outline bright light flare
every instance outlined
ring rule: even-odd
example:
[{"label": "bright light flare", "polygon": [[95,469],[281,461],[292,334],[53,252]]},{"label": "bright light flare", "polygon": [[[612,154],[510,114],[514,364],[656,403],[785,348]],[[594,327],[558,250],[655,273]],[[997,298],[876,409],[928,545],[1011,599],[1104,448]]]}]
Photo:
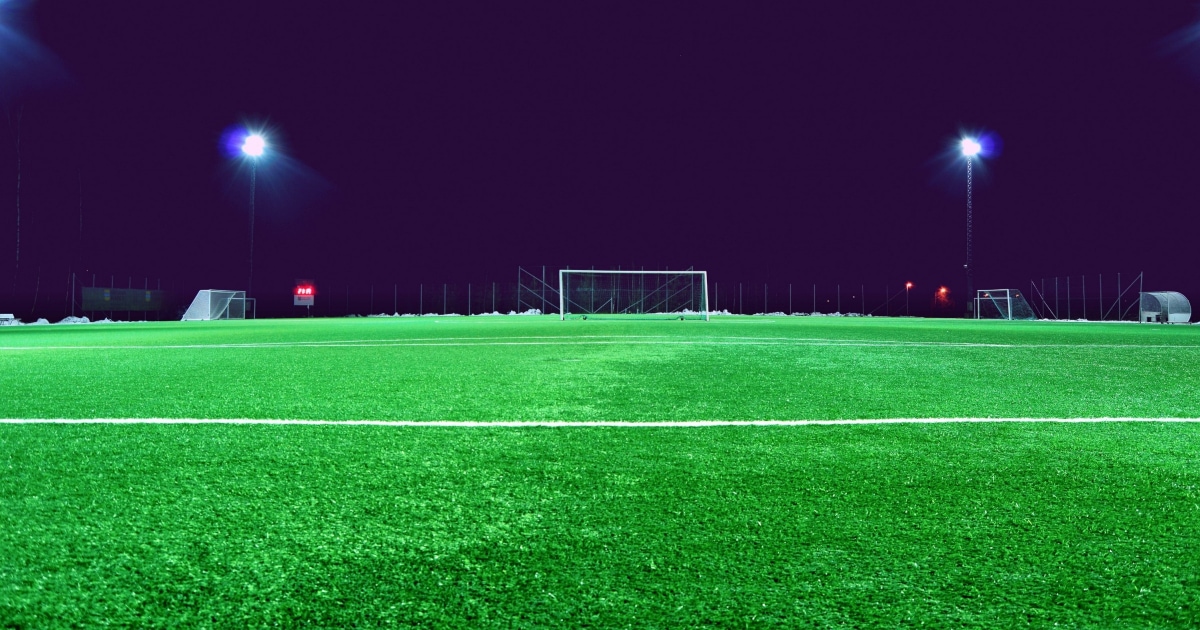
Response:
[{"label": "bright light flare", "polygon": [[973,157],[979,154],[982,150],[982,145],[973,138],[963,138],[960,143],[962,154],[967,157]]},{"label": "bright light flare", "polygon": [[266,142],[262,135],[256,133],[252,133],[246,137],[241,147],[242,152],[248,156],[256,158],[262,156],[266,147]]},{"label": "bright light flare", "polygon": [[906,282],[905,286],[906,290],[908,290],[912,288],[914,286],[912,282]]}]

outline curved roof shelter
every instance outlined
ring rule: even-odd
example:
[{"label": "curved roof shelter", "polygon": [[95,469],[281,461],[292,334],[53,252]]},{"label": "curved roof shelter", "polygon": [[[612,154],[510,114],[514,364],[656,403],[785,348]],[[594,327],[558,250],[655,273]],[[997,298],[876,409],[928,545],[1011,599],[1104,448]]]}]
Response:
[{"label": "curved roof shelter", "polygon": [[1165,292],[1141,292],[1140,297],[1140,322],[1175,323],[1189,323],[1191,315],[1191,309],[1190,302],[1183,294],[1171,291]]}]

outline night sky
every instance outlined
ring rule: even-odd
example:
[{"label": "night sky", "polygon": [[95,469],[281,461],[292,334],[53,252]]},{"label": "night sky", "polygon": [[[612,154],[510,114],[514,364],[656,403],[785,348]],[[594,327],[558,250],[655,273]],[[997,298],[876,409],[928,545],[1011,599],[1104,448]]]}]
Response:
[{"label": "night sky", "polygon": [[[1196,214],[1200,206],[1200,46],[1188,38],[1200,15],[1194,2],[950,2],[622,3],[40,2],[0,0],[0,302],[0,311],[54,318],[63,315],[69,273],[103,283],[161,285],[189,298],[198,288],[245,288],[249,270],[249,167],[224,153],[221,137],[241,124],[262,127],[274,151],[257,170],[254,287],[267,314],[289,315],[292,279],[313,277],[325,295],[437,284],[515,282],[518,266],[705,268],[724,294],[737,284],[805,287],[867,287],[870,304],[914,281],[913,311],[925,313],[937,285],[965,294],[966,171],[955,145],[963,133],[991,134],[1002,149],[974,170],[975,287],[1028,288],[1032,279],[1104,277],[1106,298],[1115,294],[1117,280],[1145,272],[1146,290],[1178,290],[1200,301]],[[20,264],[16,271],[17,115],[20,119]]]}]

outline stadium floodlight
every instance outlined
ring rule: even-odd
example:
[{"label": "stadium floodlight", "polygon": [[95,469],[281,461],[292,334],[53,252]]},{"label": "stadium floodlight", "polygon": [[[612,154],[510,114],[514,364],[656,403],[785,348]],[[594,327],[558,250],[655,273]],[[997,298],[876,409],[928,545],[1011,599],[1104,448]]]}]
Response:
[{"label": "stadium floodlight", "polygon": [[259,159],[263,156],[267,148],[267,141],[261,133],[251,132],[245,136],[241,146],[242,153],[250,159],[251,169],[250,208],[250,245],[249,268],[249,280],[247,288],[247,295],[252,295],[254,251],[255,199],[256,172]]},{"label": "stadium floodlight", "polygon": [[909,295],[910,291],[913,286],[913,282],[909,281],[905,283],[906,295],[906,317],[911,315],[909,307]]},{"label": "stadium floodlight", "polygon": [[265,138],[260,134],[256,133],[252,133],[246,136],[242,145],[242,150],[245,155],[255,158],[261,157],[265,151],[266,145]]},{"label": "stadium floodlight", "polygon": [[559,271],[560,320],[614,317],[641,319],[692,319],[709,320],[707,275],[705,271],[563,270]]},{"label": "stadium floodlight", "polygon": [[[979,141],[970,137],[964,137],[960,143],[962,154],[966,158],[967,173],[966,256],[965,268],[967,283],[967,296],[974,296],[973,279],[972,252],[972,163],[980,157],[983,148]],[[974,311],[975,304],[972,302],[968,304],[968,308]]]}]

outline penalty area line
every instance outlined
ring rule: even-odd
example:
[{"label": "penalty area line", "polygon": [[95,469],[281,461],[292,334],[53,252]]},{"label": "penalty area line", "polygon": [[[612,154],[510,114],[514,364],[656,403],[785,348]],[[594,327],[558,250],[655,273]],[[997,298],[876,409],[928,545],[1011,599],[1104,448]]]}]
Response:
[{"label": "penalty area line", "polygon": [[260,419],[112,418],[76,419],[36,419],[0,418],[0,424],[48,424],[71,425],[77,424],[150,425],[271,425],[338,426],[431,427],[483,428],[562,427],[667,428],[750,426],[868,425],[901,424],[1008,423],[1200,423],[1200,418],[1164,418],[1102,417],[1098,418],[910,418],[874,419],[788,420],[700,420],[678,421],[567,421],[545,420],[513,421],[463,421],[441,420],[422,421],[400,420],[344,420]]}]

